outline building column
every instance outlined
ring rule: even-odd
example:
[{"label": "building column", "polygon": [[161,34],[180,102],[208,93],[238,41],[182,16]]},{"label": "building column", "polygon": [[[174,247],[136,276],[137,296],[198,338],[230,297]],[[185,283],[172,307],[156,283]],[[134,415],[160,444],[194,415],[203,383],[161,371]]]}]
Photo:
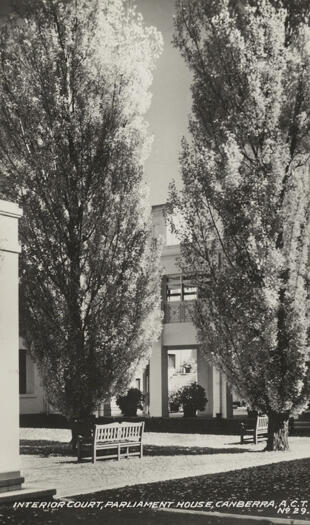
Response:
[{"label": "building column", "polygon": [[20,249],[18,242],[18,221],[23,213],[15,203],[0,200],[0,288],[1,292],[0,299],[0,392],[1,414],[0,449],[0,503],[28,498],[45,499],[50,498],[56,493],[55,489],[26,488],[21,486],[24,480],[20,474],[19,437],[19,327],[18,316],[19,312],[18,303],[18,256]]},{"label": "building column", "polygon": [[222,393],[221,389],[225,388],[221,380],[221,374],[198,348],[197,353],[197,372],[198,384],[202,386],[205,390],[208,401],[204,411],[200,411],[199,414],[203,416],[216,417],[216,414],[221,412],[222,402]]},{"label": "building column", "polygon": [[143,410],[143,415],[148,416],[150,415],[150,410],[149,401],[150,397],[149,380],[149,372],[150,366],[151,365],[147,364],[143,372],[143,377],[142,375],[143,383],[143,393],[144,397]]},{"label": "building column", "polygon": [[220,411],[222,415],[223,418],[233,418],[232,397],[226,377],[223,373],[220,373],[220,389],[221,387],[220,395],[221,393],[220,399],[221,397]]},{"label": "building column", "polygon": [[227,416],[225,416],[229,419],[233,418],[233,403],[232,405],[233,400],[232,393],[230,387],[230,386],[227,382],[226,393],[226,400],[227,408],[226,413],[227,411]]},{"label": "building column", "polygon": [[212,402],[213,404],[212,395],[212,390],[210,393],[209,366],[206,358],[199,348],[197,350],[197,380],[198,384],[204,388],[206,393],[207,401],[204,411],[199,411],[199,416],[212,416]]},{"label": "building column", "polygon": [[20,475],[19,436],[19,364],[18,360],[19,342],[18,303],[18,256],[20,249],[18,242],[18,221],[23,213],[16,204],[0,200],[0,287],[1,293],[0,302],[0,393],[2,422],[0,436],[0,492],[20,489],[23,479]]},{"label": "building column", "polygon": [[160,338],[157,342],[153,344],[150,362],[149,391],[150,396],[149,403],[149,411],[151,417],[168,417],[168,363],[167,350],[162,345],[162,339]]},{"label": "building column", "polygon": [[206,392],[206,396],[208,400],[204,411],[200,411],[198,415],[204,416],[215,417],[217,412],[219,412],[220,403],[219,390],[219,377],[218,372],[213,365],[199,348],[197,351],[197,376],[198,384],[204,388]]},{"label": "building column", "polygon": [[222,418],[227,418],[227,382],[225,377],[224,374],[220,373],[220,389],[221,387],[220,395],[221,401],[220,412],[222,416]]}]

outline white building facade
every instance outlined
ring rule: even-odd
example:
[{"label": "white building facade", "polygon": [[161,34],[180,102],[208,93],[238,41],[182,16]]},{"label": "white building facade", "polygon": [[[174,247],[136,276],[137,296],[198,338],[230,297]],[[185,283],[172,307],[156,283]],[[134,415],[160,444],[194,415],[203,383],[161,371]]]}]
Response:
[{"label": "white building facade", "polygon": [[222,418],[232,417],[232,401],[225,377],[208,361],[199,348],[196,337],[196,330],[191,319],[191,310],[196,297],[196,290],[192,283],[181,274],[177,259],[180,255],[180,248],[170,231],[166,222],[164,211],[166,205],[154,206],[152,211],[153,219],[153,237],[162,239],[163,245],[161,264],[163,269],[162,286],[162,297],[164,314],[162,334],[158,342],[153,345],[149,368],[149,415],[155,417],[167,417],[169,412],[168,399],[169,355],[177,355],[180,351],[196,350],[197,368],[197,381],[205,390],[208,401],[204,411],[199,413],[200,416],[215,417],[218,413]]}]

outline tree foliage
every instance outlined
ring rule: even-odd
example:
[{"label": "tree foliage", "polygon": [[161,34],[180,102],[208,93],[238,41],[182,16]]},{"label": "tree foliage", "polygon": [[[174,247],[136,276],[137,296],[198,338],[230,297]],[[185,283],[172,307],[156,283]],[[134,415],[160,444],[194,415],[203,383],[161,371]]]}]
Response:
[{"label": "tree foliage", "polygon": [[98,401],[127,388],[135,366],[147,353],[160,328],[157,264],[158,254],[149,241],[149,214],[142,183],[142,165],[150,144],[144,115],[149,106],[153,67],[161,49],[161,38],[154,28],[146,28],[141,16],[123,0],[28,0],[17,3],[17,11],[0,30],[0,167],[4,177],[5,196],[16,199],[25,211],[19,231],[23,248],[21,259],[21,298],[23,331],[39,364],[50,398],[62,412],[70,416],[89,414]]},{"label": "tree foliage", "polygon": [[293,12],[282,9],[277,1],[230,2],[226,0],[179,0],[177,8],[175,42],[193,73],[193,115],[190,122],[192,144],[184,143],[181,159],[184,190],[179,194],[172,187],[171,202],[183,218],[183,228],[180,232],[184,269],[194,273],[199,290],[195,320],[201,345],[227,377],[232,386],[256,409],[270,414],[271,430],[267,448],[285,448],[288,443],[277,439],[279,427],[287,424],[288,415],[300,412],[309,399],[309,275],[310,209],[309,205],[310,59],[310,36],[307,24],[310,8],[306,3],[298,3],[305,11]]},{"label": "tree foliage", "polygon": [[120,409],[123,415],[127,417],[133,417],[137,415],[137,411],[138,409],[142,410],[143,408],[144,395],[142,393],[138,388],[130,388],[126,394],[127,395],[117,396],[116,402]]}]

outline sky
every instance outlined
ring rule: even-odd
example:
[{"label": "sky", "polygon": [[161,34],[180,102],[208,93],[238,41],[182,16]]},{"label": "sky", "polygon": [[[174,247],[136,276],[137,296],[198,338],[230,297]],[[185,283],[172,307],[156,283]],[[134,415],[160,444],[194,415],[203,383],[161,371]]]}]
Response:
[{"label": "sky", "polygon": [[154,138],[151,154],[145,164],[145,177],[150,189],[150,198],[151,204],[160,204],[166,201],[168,193],[168,185],[171,180],[175,179],[179,187],[181,178],[179,163],[180,145],[182,137],[187,134],[188,119],[191,108],[191,96],[190,87],[191,79],[190,74],[178,50],[173,47],[171,43],[173,32],[173,18],[175,0],[136,0],[137,5],[144,18],[146,25],[153,25],[162,33],[164,41],[164,48],[156,69],[152,88],[153,96],[151,106],[146,116],[150,126],[150,131]]},{"label": "sky", "polygon": [[[179,188],[181,179],[179,164],[180,145],[182,137],[187,134],[188,120],[191,107],[190,74],[178,50],[173,47],[171,43],[173,32],[173,17],[175,5],[175,0],[135,0],[147,26],[155,26],[162,34],[164,41],[164,48],[156,69],[152,89],[153,96],[151,106],[146,116],[150,131],[154,138],[151,153],[145,164],[145,178],[150,188],[150,201],[152,205],[164,203],[167,199],[169,182],[175,179]],[[12,0],[0,0],[0,16],[6,13]]]}]

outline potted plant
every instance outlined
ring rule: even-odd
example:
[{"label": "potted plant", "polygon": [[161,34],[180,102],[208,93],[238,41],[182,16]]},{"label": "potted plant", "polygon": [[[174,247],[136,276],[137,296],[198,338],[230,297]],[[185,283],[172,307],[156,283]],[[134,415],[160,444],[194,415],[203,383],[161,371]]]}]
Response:
[{"label": "potted plant", "polygon": [[185,373],[190,373],[192,368],[192,367],[191,363],[184,363],[183,366],[185,370]]},{"label": "potted plant", "polygon": [[205,393],[205,389],[201,386],[195,382],[194,382],[189,385],[183,387],[177,391],[177,397],[181,404],[183,405],[184,417],[196,417],[197,410],[204,410],[207,400]]},{"label": "potted plant", "polygon": [[178,396],[178,392],[176,391],[169,393],[169,400],[168,398],[169,404],[170,412],[178,412],[180,408],[181,404],[181,403]]},{"label": "potted plant", "polygon": [[143,407],[142,402],[144,401],[144,397],[142,393],[139,389],[135,388],[130,388],[125,396],[118,396],[116,402],[122,412],[123,415],[127,417],[133,417],[137,415],[137,409],[142,409]]}]

